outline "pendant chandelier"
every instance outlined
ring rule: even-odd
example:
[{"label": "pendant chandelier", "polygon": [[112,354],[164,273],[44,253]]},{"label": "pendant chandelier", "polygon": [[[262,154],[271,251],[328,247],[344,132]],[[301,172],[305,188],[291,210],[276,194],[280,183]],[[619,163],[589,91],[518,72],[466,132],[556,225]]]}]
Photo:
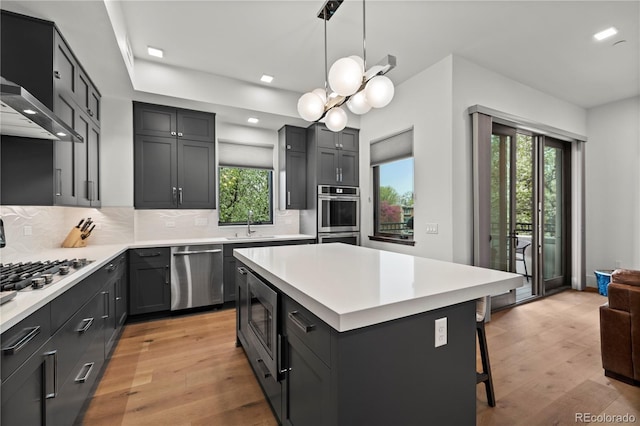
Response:
[{"label": "pendant chandelier", "polygon": [[332,131],[337,132],[343,130],[347,123],[347,115],[343,107],[344,103],[352,113],[360,115],[367,113],[371,108],[381,108],[389,104],[394,95],[394,84],[385,74],[396,66],[396,56],[388,55],[375,65],[367,70],[366,57],[366,29],[365,0],[363,0],[363,56],[350,56],[339,59],[327,70],[327,22],[335,13],[343,0],[328,0],[318,14],[318,18],[324,19],[325,88],[318,88],[304,94],[300,97],[297,106],[299,115],[304,119],[311,122],[316,122],[324,118],[326,126]]}]

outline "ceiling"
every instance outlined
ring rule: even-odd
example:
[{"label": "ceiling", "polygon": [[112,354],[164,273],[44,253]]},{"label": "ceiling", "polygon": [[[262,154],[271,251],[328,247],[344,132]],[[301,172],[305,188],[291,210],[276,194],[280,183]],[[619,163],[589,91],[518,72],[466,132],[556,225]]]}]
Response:
[{"label": "ceiling", "polygon": [[[640,1],[432,1],[368,0],[366,4],[366,30],[367,62],[373,64],[389,53],[397,56],[397,66],[388,75],[397,85],[449,55],[454,54],[539,90],[584,108],[588,108],[640,94]],[[324,85],[324,58],[323,21],[316,16],[324,0],[284,1],[148,1],[120,1],[128,37],[135,57],[240,80],[255,85],[263,73],[275,76],[271,87],[302,93]],[[61,1],[3,1],[1,7],[55,21],[103,93],[118,92],[131,87],[103,1]],[[327,25],[327,44],[329,65],[339,57],[362,53],[362,1],[346,0]],[[593,34],[610,26],[618,27],[619,34],[605,41],[595,42]],[[146,46],[161,48],[165,53],[164,59],[153,59],[146,54]]]}]

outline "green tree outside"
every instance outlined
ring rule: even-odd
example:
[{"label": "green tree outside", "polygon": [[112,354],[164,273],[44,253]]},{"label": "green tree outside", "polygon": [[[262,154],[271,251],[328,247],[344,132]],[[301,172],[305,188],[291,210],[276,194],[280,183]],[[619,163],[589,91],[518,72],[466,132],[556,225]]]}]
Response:
[{"label": "green tree outside", "polygon": [[252,210],[252,223],[273,223],[271,203],[271,171],[262,169],[220,167],[219,172],[220,183],[219,188],[219,222],[223,224],[247,223],[248,211]]}]

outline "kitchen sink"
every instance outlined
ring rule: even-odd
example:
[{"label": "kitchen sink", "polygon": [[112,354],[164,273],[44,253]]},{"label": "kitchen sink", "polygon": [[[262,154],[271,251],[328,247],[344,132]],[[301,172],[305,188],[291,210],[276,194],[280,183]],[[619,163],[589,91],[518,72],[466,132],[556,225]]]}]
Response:
[{"label": "kitchen sink", "polygon": [[275,236],[273,235],[257,235],[253,236],[244,236],[230,237],[226,237],[224,238],[231,241],[238,240],[251,240],[266,239],[275,238]]}]

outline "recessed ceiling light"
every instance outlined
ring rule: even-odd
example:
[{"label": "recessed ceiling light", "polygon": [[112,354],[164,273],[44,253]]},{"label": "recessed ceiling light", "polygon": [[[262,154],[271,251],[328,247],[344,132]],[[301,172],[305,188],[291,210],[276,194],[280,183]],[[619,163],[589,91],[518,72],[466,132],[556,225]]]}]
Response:
[{"label": "recessed ceiling light", "polygon": [[263,82],[267,83],[271,83],[272,82],[274,77],[269,75],[263,74],[260,80]]},{"label": "recessed ceiling light", "polygon": [[30,109],[26,109],[22,111],[25,113],[31,115],[35,115],[36,113],[37,112]]},{"label": "recessed ceiling light", "polygon": [[161,49],[156,48],[148,46],[147,49],[149,55],[152,56],[160,58],[163,58],[163,50]]},{"label": "recessed ceiling light", "polygon": [[257,124],[259,121],[259,119],[254,117],[249,117],[247,121],[252,124]]},{"label": "recessed ceiling light", "polygon": [[618,33],[617,29],[615,27],[611,27],[595,34],[594,33],[594,38],[599,41],[603,40],[612,36]]},{"label": "recessed ceiling light", "polygon": [[56,135],[62,137],[66,136],[66,133],[61,132],[57,132]]}]

